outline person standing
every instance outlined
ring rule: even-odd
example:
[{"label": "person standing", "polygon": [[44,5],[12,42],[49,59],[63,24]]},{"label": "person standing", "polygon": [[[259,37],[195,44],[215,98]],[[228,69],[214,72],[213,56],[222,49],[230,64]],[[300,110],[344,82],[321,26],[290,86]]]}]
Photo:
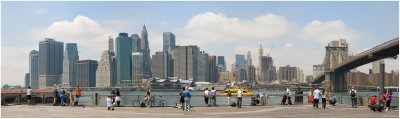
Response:
[{"label": "person standing", "polygon": [[386,91],[382,91],[384,92],[380,95],[380,99],[381,105],[379,106],[383,106],[383,110],[385,110],[386,106],[385,108],[387,102],[386,101],[387,97],[386,96]]},{"label": "person standing", "polygon": [[183,91],[184,101],[184,111],[190,111],[191,105],[190,104],[190,100],[191,96],[190,92],[187,88]]},{"label": "person standing", "polygon": [[239,88],[237,92],[237,107],[240,108],[241,108],[242,101],[242,97],[243,93],[241,89]]},{"label": "person standing", "polygon": [[355,89],[354,88],[353,86],[352,88],[349,92],[349,94],[351,98],[352,107],[355,108],[357,108],[356,103],[356,93],[357,93]]},{"label": "person standing", "polygon": [[210,93],[211,93],[211,102],[212,106],[216,106],[216,91],[213,86],[212,89]]},{"label": "person standing", "polygon": [[231,103],[231,98],[232,94],[231,94],[230,90],[228,90],[227,95],[227,105],[230,105]]},{"label": "person standing", "polygon": [[64,103],[65,95],[65,91],[63,87],[60,91],[61,105],[61,106],[65,106],[65,101]]},{"label": "person standing", "polygon": [[308,96],[308,103],[313,103],[313,99],[312,92],[314,90],[310,90]]},{"label": "person standing", "polygon": [[205,105],[208,106],[209,95],[209,91],[207,87],[204,92],[204,97]]},{"label": "person standing", "polygon": [[110,109],[114,110],[114,106],[112,102],[113,95],[112,97],[112,95],[109,95],[106,100],[107,108],[109,111]]},{"label": "person standing", "polygon": [[82,92],[80,87],[78,86],[80,85],[78,85],[75,90],[76,94],[76,99],[74,105],[78,105],[79,99],[82,95]]},{"label": "person standing", "polygon": [[117,107],[120,107],[121,97],[120,96],[120,92],[118,88],[116,90],[116,100],[115,98],[117,105]]},{"label": "person standing", "polygon": [[288,105],[292,105],[291,98],[292,94],[289,88],[287,88],[287,95]]},{"label": "person standing", "polygon": [[27,90],[27,93],[28,105],[31,105],[32,93],[33,93],[31,87],[29,86]]},{"label": "person standing", "polygon": [[72,89],[71,89],[69,93],[69,101],[70,99],[69,105],[72,107],[74,104],[74,99]]},{"label": "person standing", "polygon": [[316,109],[318,108],[319,99],[320,95],[320,89],[319,91],[317,87],[313,92],[313,99],[314,97],[313,104],[313,108]]},{"label": "person standing", "polygon": [[393,93],[391,89],[389,89],[389,90],[386,97],[387,97],[386,100],[387,100],[386,103],[386,107],[387,107],[385,111],[388,111],[390,108],[391,101],[392,99]]},{"label": "person standing", "polygon": [[58,90],[55,88],[53,91],[53,106],[57,105],[56,104],[56,103],[58,96]]},{"label": "person standing", "polygon": [[322,105],[325,110],[326,106],[326,100],[327,94],[325,90],[326,89],[322,89]]}]

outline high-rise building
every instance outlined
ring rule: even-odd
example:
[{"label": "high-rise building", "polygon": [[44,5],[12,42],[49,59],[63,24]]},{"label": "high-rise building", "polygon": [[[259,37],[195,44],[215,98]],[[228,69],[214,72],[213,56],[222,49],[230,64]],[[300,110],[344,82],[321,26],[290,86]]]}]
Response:
[{"label": "high-rise building", "polygon": [[125,80],[129,80],[129,82],[132,78],[131,77],[131,56],[132,44],[132,40],[128,35],[127,33],[119,33],[119,35],[116,39],[116,58],[117,78],[117,82],[116,86],[120,87],[122,86],[121,83]]},{"label": "high-rise building", "polygon": [[86,87],[96,87],[96,70],[98,65],[96,60],[80,60],[75,62],[74,61],[75,77],[75,86]]},{"label": "high-rise building", "polygon": [[237,79],[236,78],[235,74],[232,72],[226,71],[224,72],[220,72],[219,78],[219,82],[223,83],[224,84],[230,83],[232,82],[236,82]]},{"label": "high-rise building", "polygon": [[372,62],[372,73],[375,74],[379,74],[380,72],[380,64],[385,64],[384,61],[384,59],[380,59],[382,60],[379,60]]},{"label": "high-rise building", "polygon": [[292,67],[289,65],[283,67],[279,67],[278,79],[280,80],[293,81],[297,81],[302,78],[298,74],[299,71],[297,67]]},{"label": "high-rise building", "polygon": [[142,83],[143,77],[143,73],[144,69],[143,66],[144,60],[143,62],[144,56],[143,58],[143,53],[139,52],[133,52],[132,55],[132,83],[133,81],[132,85],[135,86],[139,86],[140,83]]},{"label": "high-rise building", "polygon": [[310,83],[313,82],[313,76],[311,75],[307,75],[306,78],[306,83]]},{"label": "high-rise building", "polygon": [[112,39],[110,35],[108,41],[108,49],[110,52],[114,52],[114,42],[113,37]]},{"label": "high-rise building", "polygon": [[216,62],[216,56],[212,55],[208,57],[208,61],[209,65],[208,63],[209,67],[208,65],[209,69],[209,82],[213,83],[217,83],[218,82],[218,78],[217,75],[218,77],[218,72]]},{"label": "high-rise building", "polygon": [[313,77],[318,77],[318,75],[325,73],[324,66],[324,64],[320,64],[316,65],[313,65]]},{"label": "high-rise building", "polygon": [[163,73],[165,78],[168,77],[172,77],[173,75],[173,66],[172,64],[173,60],[171,55],[171,51],[175,48],[175,35],[173,33],[169,32],[164,32],[163,35],[163,47],[164,59],[163,63],[164,73]]},{"label": "high-rise building", "polygon": [[299,68],[301,67],[297,67],[296,71],[297,69],[297,72],[296,76],[297,74],[296,78],[299,83],[305,82],[304,78],[304,74],[302,69]]},{"label": "high-rise building", "polygon": [[39,87],[39,75],[38,77],[39,73],[39,52],[35,50],[32,50],[29,55],[29,67],[30,81],[30,85],[32,89],[35,89]]},{"label": "high-rise building", "polygon": [[226,62],[225,61],[224,56],[218,56],[217,59],[217,63],[218,61],[217,65],[219,65],[226,66]]},{"label": "high-rise building", "polygon": [[236,63],[235,61],[236,65],[238,65],[240,69],[245,69],[246,63],[245,56],[241,54],[236,54],[235,59],[236,59]]},{"label": "high-rise building", "polygon": [[198,57],[199,49],[197,46],[176,46],[176,47],[172,52],[172,57],[174,66],[173,70],[174,74],[174,77],[177,77],[181,79],[197,81],[197,70],[198,69],[197,65],[197,61]]},{"label": "high-rise building", "polygon": [[39,88],[52,87],[61,83],[61,78],[63,67],[63,54],[64,44],[65,43],[54,40],[54,39],[47,38],[44,40],[39,42]]},{"label": "high-rise building", "polygon": [[246,69],[239,69],[239,77],[240,81],[247,81],[247,74]]},{"label": "high-rise building", "polygon": [[252,63],[251,52],[249,51],[248,50],[246,62],[246,67],[248,67],[248,66],[252,65]]},{"label": "high-rise building", "polygon": [[75,85],[73,85],[75,81],[74,76],[74,62],[79,60],[78,52],[77,48],[77,44],[75,43],[66,43],[64,54],[63,66],[62,83],[62,84],[66,84],[70,86],[75,87]]},{"label": "high-rise building", "polygon": [[25,75],[25,87],[30,87],[30,75],[31,74],[27,73]]},{"label": "high-rise building", "polygon": [[144,59],[144,70],[143,75],[144,73],[143,77],[148,79],[153,76],[150,75],[152,75],[151,70],[151,61],[149,45],[148,38],[148,34],[145,26],[144,24],[141,34],[141,52],[143,53]]},{"label": "high-rise building", "polygon": [[109,50],[104,50],[101,57],[100,61],[98,62],[98,66],[96,70],[96,87],[111,87],[115,86],[116,80],[116,69],[115,64],[113,61],[114,52],[113,52]]},{"label": "high-rise building", "polygon": [[198,56],[197,64],[198,68],[198,77],[196,81],[197,82],[209,82],[209,66],[208,59],[209,55],[203,51],[199,53]]},{"label": "high-rise building", "polygon": [[132,52],[137,52],[141,51],[141,40],[138,34],[133,34],[131,35],[132,43]]},{"label": "high-rise building", "polygon": [[164,62],[163,64],[164,58],[164,53],[162,52],[156,52],[156,54],[154,55],[152,55],[152,64],[151,68],[153,77],[164,78],[165,78],[164,75]]},{"label": "high-rise building", "polygon": [[254,65],[249,65],[246,70],[247,72],[246,71],[247,76],[246,78],[248,83],[249,82],[251,84],[255,83],[255,79],[256,75],[255,72],[256,70]]}]

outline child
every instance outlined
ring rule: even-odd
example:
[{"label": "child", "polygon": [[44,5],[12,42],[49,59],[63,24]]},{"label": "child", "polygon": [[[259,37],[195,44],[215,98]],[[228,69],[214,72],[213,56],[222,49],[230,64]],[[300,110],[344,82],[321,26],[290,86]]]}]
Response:
[{"label": "child", "polygon": [[112,100],[112,96],[108,96],[106,100],[106,102],[108,110],[112,109],[113,111],[114,109],[114,108]]}]

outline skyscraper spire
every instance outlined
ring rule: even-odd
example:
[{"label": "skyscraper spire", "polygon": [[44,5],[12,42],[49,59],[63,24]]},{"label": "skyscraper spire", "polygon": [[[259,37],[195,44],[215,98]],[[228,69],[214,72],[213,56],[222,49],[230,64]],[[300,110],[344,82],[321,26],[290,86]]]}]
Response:
[{"label": "skyscraper spire", "polygon": [[261,44],[259,50],[259,55],[262,56],[263,56],[263,49]]}]

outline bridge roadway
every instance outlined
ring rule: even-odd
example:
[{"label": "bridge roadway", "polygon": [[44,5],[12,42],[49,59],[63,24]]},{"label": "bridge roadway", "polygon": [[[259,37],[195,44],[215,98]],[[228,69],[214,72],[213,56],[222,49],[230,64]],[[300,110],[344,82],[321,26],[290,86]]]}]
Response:
[{"label": "bridge roadway", "polygon": [[240,108],[224,106],[216,107],[195,107],[189,112],[184,112],[179,109],[171,107],[154,107],[150,108],[128,107],[116,107],[116,110],[112,111],[108,111],[105,107],[66,107],[43,105],[32,105],[34,106],[21,105],[1,106],[1,117],[8,118],[50,118],[48,117],[57,118],[111,118],[145,118],[149,117],[158,118],[170,118],[174,117],[183,118],[246,118],[265,118],[272,117],[279,118],[283,117],[302,118],[371,118],[399,118],[399,110],[392,110],[385,112],[372,112],[364,106],[360,106],[359,108],[353,108],[349,105],[340,104],[336,106],[327,105],[327,109],[313,109],[311,104],[302,104],[300,105],[288,105],[250,106],[244,106]]}]

